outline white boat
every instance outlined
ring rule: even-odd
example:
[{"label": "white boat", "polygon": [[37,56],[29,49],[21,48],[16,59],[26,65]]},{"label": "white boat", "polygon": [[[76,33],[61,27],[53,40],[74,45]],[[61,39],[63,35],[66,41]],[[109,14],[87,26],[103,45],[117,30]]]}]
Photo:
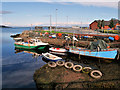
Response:
[{"label": "white boat", "polygon": [[62,60],[62,58],[52,54],[48,53],[42,53],[43,58],[45,58],[47,60],[57,62],[55,61]]},{"label": "white boat", "polygon": [[49,48],[50,51],[55,52],[67,52],[67,50],[62,48],[56,48],[53,47]]},{"label": "white boat", "polygon": [[21,40],[23,39],[20,37],[16,38],[12,38],[16,41]]}]

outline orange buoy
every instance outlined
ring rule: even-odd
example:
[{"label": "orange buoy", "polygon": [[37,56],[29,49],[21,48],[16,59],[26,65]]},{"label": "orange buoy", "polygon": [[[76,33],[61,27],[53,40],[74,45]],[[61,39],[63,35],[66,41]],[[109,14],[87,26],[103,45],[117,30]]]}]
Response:
[{"label": "orange buoy", "polygon": [[45,32],[45,34],[50,34],[47,32]]},{"label": "orange buoy", "polygon": [[60,33],[58,33],[58,36],[62,36],[62,34]]},{"label": "orange buoy", "polygon": [[119,40],[119,36],[117,34],[115,37],[115,40]]},{"label": "orange buoy", "polygon": [[110,48],[110,46],[107,46],[107,48]]}]

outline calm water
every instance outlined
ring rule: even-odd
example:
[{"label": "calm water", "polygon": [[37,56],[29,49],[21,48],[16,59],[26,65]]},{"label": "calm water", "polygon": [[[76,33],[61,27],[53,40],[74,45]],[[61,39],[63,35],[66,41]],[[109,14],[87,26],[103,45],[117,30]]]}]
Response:
[{"label": "calm water", "polygon": [[2,84],[2,88],[36,88],[33,78],[33,75],[36,69],[38,69],[45,64],[46,64],[41,58],[41,57],[36,58],[32,57],[32,54],[26,53],[25,52],[15,53],[14,40],[9,36],[12,34],[22,33],[22,31],[26,30],[30,30],[30,28],[3,28],[2,31],[2,36],[1,35],[0,37],[2,37]]}]

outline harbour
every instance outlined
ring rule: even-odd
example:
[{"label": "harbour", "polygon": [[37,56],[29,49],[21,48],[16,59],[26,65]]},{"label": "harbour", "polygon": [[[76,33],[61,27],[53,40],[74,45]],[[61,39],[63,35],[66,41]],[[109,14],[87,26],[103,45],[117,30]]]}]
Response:
[{"label": "harbour", "polygon": [[119,71],[120,65],[120,22],[118,12],[119,14],[119,7],[115,7],[120,3],[114,2],[109,3],[105,2],[98,2],[94,3],[94,2],[85,3],[72,1],[73,2],[63,2],[57,2],[52,1],[48,2],[10,2],[12,3],[6,2],[2,2],[2,11],[0,11],[3,20],[0,26],[1,42],[0,48],[1,48],[1,75],[2,83],[0,87],[2,89],[32,89],[36,90],[41,89],[55,89],[53,90],[62,89],[102,89],[120,89],[120,69]]},{"label": "harbour", "polygon": [[[6,47],[8,46],[8,42],[6,46],[3,41],[3,46],[4,46],[3,48],[4,52],[3,50],[3,55],[6,55],[4,54],[5,52],[7,56],[7,52],[8,50],[7,48],[11,49],[12,47],[11,53],[9,51],[7,58],[6,56],[3,56],[3,87],[7,87],[14,86],[18,87],[22,88],[26,87],[27,89],[27,87],[36,88],[36,86],[34,80],[32,78],[35,71],[37,69],[45,65],[46,64],[48,63],[42,59],[41,54],[45,52],[38,50],[40,51],[36,50],[34,51],[22,49],[22,50],[18,48],[18,49],[14,47],[14,42],[13,38],[10,38],[10,32],[8,32],[8,29],[7,31],[9,35],[9,37],[3,37],[3,40],[8,39],[10,42],[9,43],[11,47]],[[58,56],[62,57],[65,61],[76,62],[74,63],[84,64],[86,66],[92,66],[92,67],[100,70],[106,74],[106,75],[110,73],[111,72],[105,73],[106,69],[105,69],[104,64],[107,68],[106,64],[110,68],[111,64],[112,65],[117,68],[119,63],[115,63],[118,61],[101,60],[99,62],[99,59],[92,58],[80,56],[82,57],[79,60],[79,55],[71,54],[70,56],[69,54],[64,56],[65,55],[59,55],[58,53]],[[54,46],[59,46],[63,47],[61,43],[61,45],[52,43],[53,41],[54,40],[55,40],[54,43],[55,42],[58,40],[53,38],[53,39],[49,39],[51,40],[51,44]],[[20,78],[20,82],[18,79],[15,83],[15,81],[17,78],[18,77],[22,77],[20,76],[24,75],[26,74],[22,80]],[[49,40],[45,40],[48,39],[50,38],[42,38],[40,39],[43,41],[47,41],[47,43],[50,43]],[[26,81],[23,79],[26,78],[28,81],[29,79],[29,83],[30,84],[24,83],[21,85],[21,82],[24,82]],[[11,72],[11,75],[9,76],[8,76],[7,72]],[[16,82],[19,83],[18,85],[20,84],[21,86],[17,86],[16,83]],[[8,78],[10,82],[5,82],[7,81],[6,80],[8,81]],[[28,78],[28,73],[30,73],[29,76]],[[84,46],[82,42],[82,47]],[[12,52],[13,53],[12,57],[11,54]],[[36,55],[38,54],[40,54],[40,56],[38,55],[38,56]],[[23,30],[23,28],[19,29],[22,30]],[[89,42],[87,41],[82,41],[85,42]],[[20,73],[19,75],[16,73]],[[6,33],[4,30],[3,33],[4,35],[4,31]],[[10,84],[8,83],[13,82]],[[22,33],[22,31],[19,32]],[[58,41],[60,41],[59,38]],[[13,68],[16,67],[16,69]],[[41,39],[45,39],[43,40]],[[64,41],[66,41],[65,39]],[[5,51],[6,49],[6,53]],[[36,54],[34,53],[37,53],[37,54]],[[89,60],[87,59],[89,58]],[[104,68],[105,70],[104,72]],[[12,75],[12,77],[10,76]],[[87,77],[89,77],[88,75]],[[27,71],[29,72],[26,72]]]}]

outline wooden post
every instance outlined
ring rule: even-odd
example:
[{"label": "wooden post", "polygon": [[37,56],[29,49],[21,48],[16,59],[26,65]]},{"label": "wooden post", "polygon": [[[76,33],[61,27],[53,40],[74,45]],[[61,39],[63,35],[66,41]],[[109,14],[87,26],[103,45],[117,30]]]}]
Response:
[{"label": "wooden post", "polygon": [[79,52],[79,59],[81,59],[80,53],[80,49]]}]

